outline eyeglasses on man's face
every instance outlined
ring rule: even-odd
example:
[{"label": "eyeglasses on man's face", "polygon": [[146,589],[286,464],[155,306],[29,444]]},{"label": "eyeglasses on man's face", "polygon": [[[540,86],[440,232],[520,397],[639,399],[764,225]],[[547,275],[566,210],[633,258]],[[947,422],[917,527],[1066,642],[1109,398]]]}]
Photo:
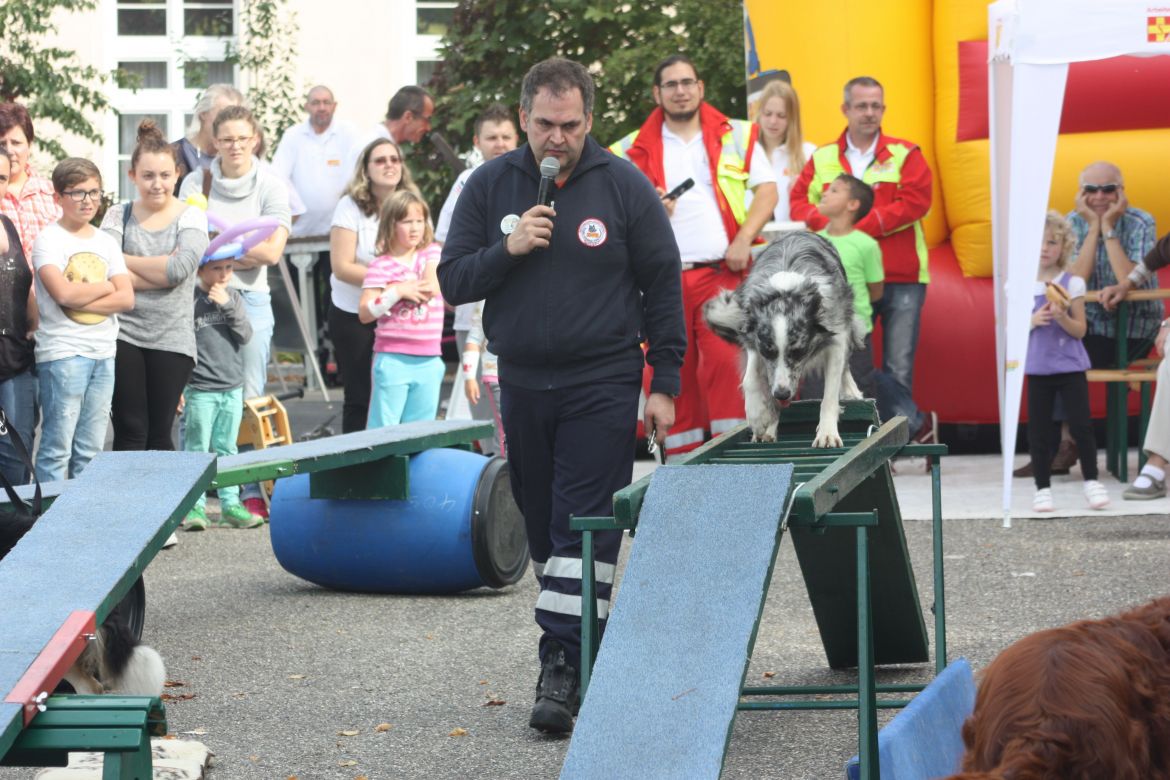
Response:
[{"label": "eyeglasses on man's face", "polygon": [[102,194],[101,189],[94,189],[90,190],[69,190],[62,193],[74,202],[82,202],[89,199],[95,202],[99,202]]},{"label": "eyeglasses on man's face", "polygon": [[1081,186],[1085,194],[1094,194],[1100,192],[1106,194],[1113,194],[1122,186],[1118,183],[1100,184],[1099,185],[1091,184],[1085,184]]},{"label": "eyeglasses on man's face", "polygon": [[696,87],[699,82],[697,79],[687,78],[687,79],[667,81],[661,84],[661,90],[668,92],[673,92],[681,89],[688,91]]}]

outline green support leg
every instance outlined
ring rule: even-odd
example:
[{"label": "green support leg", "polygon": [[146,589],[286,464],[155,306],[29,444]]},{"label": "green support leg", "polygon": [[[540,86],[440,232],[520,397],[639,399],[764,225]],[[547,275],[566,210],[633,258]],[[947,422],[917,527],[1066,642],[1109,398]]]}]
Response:
[{"label": "green support leg", "polygon": [[936,674],[941,674],[947,664],[945,590],[943,532],[941,494],[941,466],[937,456],[929,456],[929,462],[931,471],[932,493],[932,507],[934,584],[935,652]]},{"label": "green support leg", "polygon": [[593,664],[599,644],[597,635],[599,630],[596,611],[596,581],[595,576],[593,532],[585,529],[582,533],[582,624],[580,674],[580,696],[583,701],[588,688]]},{"label": "green support leg", "polygon": [[879,780],[877,711],[873,654],[873,637],[870,592],[868,550],[868,530],[866,526],[859,526],[856,531],[857,547],[858,626],[858,663],[859,685],[858,710],[860,776],[863,780]]}]

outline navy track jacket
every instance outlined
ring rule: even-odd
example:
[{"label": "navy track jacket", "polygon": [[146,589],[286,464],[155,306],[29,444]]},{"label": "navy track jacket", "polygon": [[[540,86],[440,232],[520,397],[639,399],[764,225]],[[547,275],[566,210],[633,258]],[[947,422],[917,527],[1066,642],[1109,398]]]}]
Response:
[{"label": "navy track jacket", "polygon": [[503,224],[510,215],[517,217],[535,205],[540,178],[538,164],[527,144],[479,167],[469,179],[457,202],[437,273],[444,300],[455,305],[485,299],[484,330],[492,351],[498,355],[501,380],[526,388],[544,390],[641,375],[643,365],[642,340],[650,344],[645,359],[654,370],[651,391],[677,395],[686,340],[682,307],[680,254],[666,213],[650,182],[633,165],[610,154],[587,135],[580,159],[567,180],[554,191],[554,231],[549,248],[514,258],[504,250]]}]

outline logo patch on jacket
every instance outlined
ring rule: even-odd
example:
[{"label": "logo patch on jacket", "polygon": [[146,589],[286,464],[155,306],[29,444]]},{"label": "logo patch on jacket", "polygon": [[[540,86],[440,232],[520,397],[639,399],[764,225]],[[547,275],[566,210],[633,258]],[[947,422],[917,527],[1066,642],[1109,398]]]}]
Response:
[{"label": "logo patch on jacket", "polygon": [[604,223],[600,219],[594,218],[587,218],[580,225],[578,229],[578,237],[581,243],[589,247],[597,247],[601,245],[606,241],[607,235],[607,229]]}]

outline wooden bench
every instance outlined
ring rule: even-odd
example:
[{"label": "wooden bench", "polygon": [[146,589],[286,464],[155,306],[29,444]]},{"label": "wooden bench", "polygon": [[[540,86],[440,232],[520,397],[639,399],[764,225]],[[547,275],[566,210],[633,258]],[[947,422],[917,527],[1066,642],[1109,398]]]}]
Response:
[{"label": "wooden bench", "polygon": [[[1147,460],[1141,445],[1148,424],[1151,402],[1151,386],[1156,380],[1157,367],[1160,360],[1156,358],[1140,358],[1133,361],[1127,352],[1127,344],[1124,334],[1128,332],[1128,303],[1144,301],[1163,300],[1170,298],[1170,288],[1131,290],[1118,307],[1117,322],[1117,369],[1092,369],[1086,372],[1088,381],[1106,383],[1106,470],[1113,474],[1122,482],[1128,482],[1128,408],[1130,392],[1140,392],[1140,403],[1138,440],[1138,465],[1139,471]],[[1085,301],[1097,303],[1100,291],[1091,290],[1086,292]]]},{"label": "wooden bench", "polygon": [[1085,372],[1088,382],[1109,383],[1107,391],[1106,432],[1106,469],[1122,482],[1128,482],[1128,460],[1129,438],[1128,413],[1130,392],[1140,392],[1139,427],[1138,431],[1139,471],[1147,459],[1141,445],[1149,420],[1152,394],[1151,389],[1157,378],[1157,367],[1134,366],[1123,369],[1091,369]]},{"label": "wooden bench", "polygon": [[150,777],[149,735],[166,727],[161,703],[149,697],[86,697],[49,695],[83,650],[89,637],[134,586],[141,574],[210,482],[214,472],[214,455],[201,453],[101,452],[79,478],[53,487],[54,502],[29,532],[0,563],[0,590],[6,606],[0,618],[0,763],[25,766],[63,766],[69,750],[99,750],[107,752],[105,778]]}]

